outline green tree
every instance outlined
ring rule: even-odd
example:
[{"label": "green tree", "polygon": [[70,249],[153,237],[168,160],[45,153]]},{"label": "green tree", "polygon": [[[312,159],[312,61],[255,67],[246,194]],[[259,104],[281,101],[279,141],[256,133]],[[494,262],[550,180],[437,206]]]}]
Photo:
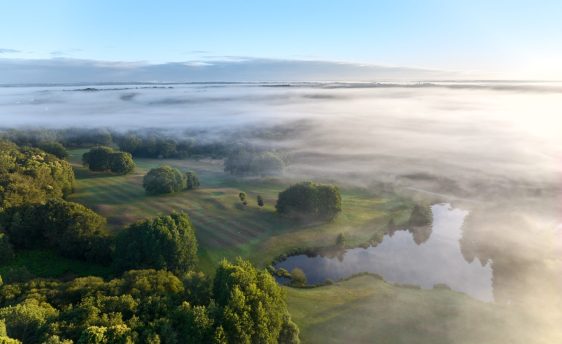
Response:
[{"label": "green tree", "polygon": [[87,152],[83,154],[82,159],[84,165],[88,167],[92,171],[106,171],[110,169],[111,155],[113,153],[113,149],[110,147],[103,146],[99,146],[91,149]]},{"label": "green tree", "polygon": [[238,259],[234,264],[224,260],[220,263],[215,276],[213,288],[213,293],[218,311],[217,323],[224,329],[224,333],[228,341],[232,343],[277,343],[287,310],[282,291],[271,275],[264,270],[256,270],[249,261]]},{"label": "green tree", "polygon": [[286,315],[279,337],[278,342],[280,344],[300,344],[299,333],[300,332],[298,326],[291,320],[290,316]]},{"label": "green tree", "polygon": [[68,153],[64,146],[60,143],[55,141],[51,141],[47,142],[43,142],[38,145],[38,148],[48,153],[52,154],[58,158],[60,159],[64,159],[68,157]]},{"label": "green tree", "polygon": [[341,196],[339,190],[336,186],[317,184],[310,182],[302,182],[291,186],[279,194],[276,206],[277,212],[281,214],[303,218],[314,219],[330,220],[336,217],[341,211]]},{"label": "green tree", "polygon": [[49,304],[32,299],[28,299],[23,302],[16,305],[0,308],[0,319],[5,320],[6,330],[8,336],[19,340],[25,343],[39,343],[48,329],[48,322],[58,315],[58,311]]},{"label": "green tree", "polygon": [[303,270],[299,268],[294,268],[291,272],[291,281],[292,285],[297,286],[302,286],[306,285],[307,281],[306,275],[305,274]]},{"label": "green tree", "polygon": [[262,196],[261,195],[257,195],[257,204],[261,209],[264,205],[264,200]]},{"label": "green tree", "polygon": [[109,168],[111,172],[119,174],[127,174],[133,171],[135,167],[135,163],[134,162],[131,154],[126,152],[115,152],[110,154],[109,164]]},{"label": "green tree", "polygon": [[187,185],[186,189],[189,190],[195,189],[199,188],[200,184],[198,177],[194,172],[189,171],[185,173],[186,177],[186,185]]},{"label": "green tree", "polygon": [[124,270],[135,268],[146,268],[167,269],[178,272],[184,272],[190,270],[195,266],[197,259],[197,243],[194,230],[187,214],[183,213],[174,213],[167,216],[161,216],[131,225],[119,234],[116,241],[115,258],[115,264],[119,269]]},{"label": "green tree", "polygon": [[187,185],[187,180],[186,175],[182,173],[177,169],[167,165],[165,165],[151,170],[143,177],[143,186],[148,194],[154,195],[177,192],[186,189]]}]

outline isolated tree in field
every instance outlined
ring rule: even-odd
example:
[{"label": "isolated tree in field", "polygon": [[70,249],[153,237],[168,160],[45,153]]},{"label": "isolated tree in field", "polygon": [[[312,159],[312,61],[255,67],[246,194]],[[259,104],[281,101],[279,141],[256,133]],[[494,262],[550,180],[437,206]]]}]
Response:
[{"label": "isolated tree in field", "polygon": [[161,216],[131,225],[119,234],[116,241],[115,258],[115,263],[118,269],[123,270],[143,268],[168,269],[175,272],[185,272],[194,268],[197,260],[197,243],[194,230],[187,214],[183,213],[174,213],[167,216]]},{"label": "isolated tree in field", "polygon": [[135,166],[134,162],[130,153],[124,152],[116,152],[110,147],[101,146],[90,149],[92,150],[83,154],[82,159],[84,165],[88,167],[91,171],[110,171],[119,174],[126,174],[131,172],[134,170]]},{"label": "isolated tree in field", "polygon": [[280,193],[276,205],[276,211],[280,214],[315,220],[330,220],[336,217],[341,211],[341,196],[339,190],[336,186],[317,184],[310,182],[302,182],[291,186]]},{"label": "isolated tree in field", "polygon": [[249,261],[238,259],[234,264],[224,260],[220,263],[215,275],[213,289],[218,317],[217,321],[222,327],[229,343],[277,343],[283,327],[288,319],[288,313],[281,288],[267,271],[255,269]]},{"label": "isolated tree in field", "polygon": [[135,163],[134,162],[131,154],[127,152],[115,152],[110,154],[110,163],[109,168],[111,172],[119,174],[127,174],[133,171],[135,167]]},{"label": "isolated tree in field", "polygon": [[143,186],[146,192],[153,195],[178,192],[187,188],[187,177],[177,169],[167,165],[165,165],[151,170],[143,177]]},{"label": "isolated tree in field", "polygon": [[243,205],[247,205],[247,194],[244,192],[240,192],[239,194],[239,198],[243,204]]},{"label": "isolated tree in field", "polygon": [[257,204],[261,209],[264,205],[264,200],[262,196],[261,195],[257,195]]},{"label": "isolated tree in field", "polygon": [[291,284],[295,286],[302,286],[306,285],[307,281],[306,276],[303,270],[299,268],[294,268],[291,272]]},{"label": "isolated tree in field", "polygon": [[339,233],[336,239],[336,246],[339,248],[344,248],[346,243],[346,239],[344,234],[343,233]]},{"label": "isolated tree in field", "polygon": [[187,190],[191,190],[199,188],[200,184],[199,180],[195,172],[189,171],[185,173],[186,177],[186,186]]}]

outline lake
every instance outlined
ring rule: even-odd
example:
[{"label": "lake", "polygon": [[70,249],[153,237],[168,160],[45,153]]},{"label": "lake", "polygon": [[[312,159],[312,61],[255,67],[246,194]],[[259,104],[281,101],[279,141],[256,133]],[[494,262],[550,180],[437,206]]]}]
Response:
[{"label": "lake", "polygon": [[485,301],[493,301],[492,273],[491,262],[483,265],[477,259],[469,263],[462,255],[459,241],[462,235],[462,225],[468,211],[453,208],[448,204],[432,205],[433,222],[431,227],[412,230],[397,230],[390,234],[384,236],[383,241],[374,247],[349,249],[335,257],[296,255],[276,264],[275,268],[283,268],[289,271],[298,267],[306,273],[308,284],[319,284],[329,279],[335,281],[363,272],[368,272],[380,275],[388,282],[415,285],[424,288],[431,288],[436,284],[445,284],[454,290],[463,292],[475,298]]}]

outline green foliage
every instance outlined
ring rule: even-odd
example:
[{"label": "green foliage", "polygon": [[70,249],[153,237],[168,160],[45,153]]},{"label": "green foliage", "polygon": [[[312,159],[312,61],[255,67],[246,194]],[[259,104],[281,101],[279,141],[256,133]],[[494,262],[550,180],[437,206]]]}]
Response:
[{"label": "green foliage", "polygon": [[78,344],[130,344],[134,343],[133,337],[130,329],[125,325],[116,325],[107,327],[101,326],[92,326],[88,327],[85,331],[83,331],[78,341]]},{"label": "green foliage", "polygon": [[0,141],[0,212],[4,209],[14,206],[18,206],[27,203],[43,203],[50,199],[64,197],[72,191],[74,182],[74,173],[69,163],[41,150],[27,147],[21,148],[12,143],[5,141]]},{"label": "green foliage", "polygon": [[300,332],[298,326],[293,322],[289,316],[286,316],[279,336],[278,343],[281,344],[300,344],[300,340],[299,336]]},{"label": "green foliage", "polygon": [[7,234],[0,232],[0,264],[4,264],[11,261],[15,257],[12,246],[10,242]]},{"label": "green foliage", "polygon": [[184,213],[174,213],[168,216],[161,216],[131,225],[128,229],[121,232],[117,237],[115,255],[115,264],[119,269],[124,270],[135,268],[146,268],[167,269],[178,272],[184,272],[194,268],[197,258],[197,241],[189,217]]},{"label": "green foliage", "polygon": [[178,192],[187,188],[187,176],[183,174],[177,169],[167,165],[165,165],[151,170],[143,177],[143,186],[145,189],[146,193],[153,195],[171,193]]},{"label": "green foliage", "polygon": [[43,142],[39,143],[38,148],[39,148],[44,151],[55,156],[60,159],[64,159],[68,157],[68,153],[64,146],[60,143],[55,141],[50,141],[46,142]]},{"label": "green foliage", "polygon": [[264,205],[264,200],[262,196],[261,195],[257,195],[257,204],[261,209]]},{"label": "green foliage", "polygon": [[200,182],[195,172],[193,172],[189,171],[185,173],[186,177],[186,189],[189,190],[195,189],[199,188],[200,184]]},{"label": "green foliage", "polygon": [[291,284],[295,286],[302,286],[306,285],[307,281],[306,275],[305,274],[303,270],[299,268],[294,268],[291,272],[290,274],[291,278]]},{"label": "green foliage", "polygon": [[285,166],[285,164],[283,160],[273,152],[255,152],[245,149],[232,152],[225,160],[224,170],[234,175],[245,176],[273,176],[282,174]]},{"label": "green foliage", "polygon": [[244,192],[240,192],[239,194],[239,198],[243,203],[246,202],[247,196],[248,195]]},{"label": "green foliage", "polygon": [[104,218],[80,204],[54,199],[44,204],[28,204],[10,208],[2,214],[0,221],[8,234],[12,243],[18,248],[53,248],[65,256],[106,263],[109,258],[109,242],[103,237],[106,223]]},{"label": "green foliage", "polygon": [[219,314],[219,321],[229,342],[234,343],[276,343],[282,328],[284,318],[287,313],[282,291],[270,274],[264,270],[257,270],[247,261],[239,259],[234,264],[227,261],[221,262],[216,272],[213,288],[213,293]]},{"label": "green foliage", "polygon": [[40,302],[34,299],[27,299],[24,301],[14,306],[0,308],[0,319],[4,319],[8,336],[20,340],[25,343],[38,343],[48,330],[47,325],[49,321],[58,315],[58,311],[49,304],[44,302]]},{"label": "green foliage", "polygon": [[314,219],[330,220],[336,217],[341,210],[341,197],[338,187],[331,185],[323,185],[310,182],[302,182],[291,186],[287,189],[279,194],[278,200],[276,206],[277,212],[283,214],[291,216],[304,217]]},{"label": "green foliage", "polygon": [[126,174],[131,172],[135,169],[135,164],[130,153],[124,152],[115,152],[111,147],[100,146],[91,149],[90,151],[83,154],[82,160],[84,165],[88,167],[91,171],[110,171],[117,174]]}]

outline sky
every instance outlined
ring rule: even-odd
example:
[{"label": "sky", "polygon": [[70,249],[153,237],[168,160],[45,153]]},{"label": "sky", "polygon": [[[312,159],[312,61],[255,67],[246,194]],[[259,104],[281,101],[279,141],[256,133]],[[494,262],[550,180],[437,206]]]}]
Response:
[{"label": "sky", "polygon": [[391,1],[361,0],[306,0],[261,1],[255,0],[164,1],[99,0],[79,1],[61,0],[41,1],[20,0],[2,2],[0,13],[0,60],[59,60],[85,60],[150,64],[187,63],[194,65],[209,65],[217,61],[234,63],[243,60],[319,61],[439,70],[475,77],[517,79],[562,79],[562,24],[560,20],[562,1],[548,0],[530,1],[448,0],[397,0]]}]

